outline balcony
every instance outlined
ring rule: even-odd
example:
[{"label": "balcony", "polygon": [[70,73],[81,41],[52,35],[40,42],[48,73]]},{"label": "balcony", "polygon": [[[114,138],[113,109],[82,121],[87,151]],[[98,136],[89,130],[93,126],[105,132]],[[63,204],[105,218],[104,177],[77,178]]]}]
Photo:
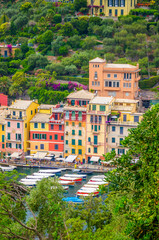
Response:
[{"label": "balcony", "polygon": [[10,139],[6,138],[6,141],[9,142],[22,142],[22,139]]},{"label": "balcony", "polygon": [[104,144],[100,142],[97,143],[91,142],[90,142],[90,145],[93,146],[100,146]]},{"label": "balcony", "polygon": [[137,126],[138,124],[138,122],[124,121],[110,121],[110,125],[118,125],[131,126]]},{"label": "balcony", "polygon": [[100,130],[94,131],[96,130],[92,130],[93,134],[100,134]]}]

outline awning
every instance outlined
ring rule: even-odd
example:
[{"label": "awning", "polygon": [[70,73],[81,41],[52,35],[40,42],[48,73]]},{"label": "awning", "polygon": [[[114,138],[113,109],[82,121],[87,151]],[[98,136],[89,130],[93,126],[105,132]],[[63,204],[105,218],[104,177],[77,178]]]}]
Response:
[{"label": "awning", "polygon": [[33,159],[44,159],[46,157],[47,153],[48,152],[37,152],[33,157]]},{"label": "awning", "polygon": [[64,161],[66,159],[64,158],[57,158],[54,160],[59,161]]},{"label": "awning", "polygon": [[45,157],[44,156],[44,160],[51,160],[53,158],[51,157],[47,157],[49,156]]},{"label": "awning", "polygon": [[30,155],[24,157],[27,159],[33,159],[33,154],[32,156]]},{"label": "awning", "polygon": [[18,158],[23,154],[19,152],[15,152],[11,154],[10,157],[13,158]]},{"label": "awning", "polygon": [[115,116],[111,116],[111,118],[114,118],[115,119],[119,117]]},{"label": "awning", "polygon": [[112,163],[114,161],[111,160],[107,162],[105,161],[101,161],[102,164],[104,164],[108,165]]},{"label": "awning", "polygon": [[55,158],[58,157],[63,156],[63,152],[54,151],[54,152],[49,153],[47,156],[49,157],[54,156]]},{"label": "awning", "polygon": [[76,159],[77,155],[69,155],[65,160],[64,158],[64,162],[72,162]]},{"label": "awning", "polygon": [[100,157],[92,156],[90,160],[90,161],[97,162],[99,161]]}]

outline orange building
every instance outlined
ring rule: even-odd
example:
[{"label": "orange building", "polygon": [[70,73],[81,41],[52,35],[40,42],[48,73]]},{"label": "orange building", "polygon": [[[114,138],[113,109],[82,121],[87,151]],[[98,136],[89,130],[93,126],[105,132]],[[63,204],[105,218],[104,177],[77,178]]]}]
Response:
[{"label": "orange building", "polygon": [[117,64],[107,63],[105,59],[97,58],[94,59],[90,61],[89,62],[89,90],[95,90],[99,97],[100,96],[108,97],[112,96],[116,98],[129,99],[135,99],[138,95],[138,81],[140,80],[139,73],[140,69],[139,68],[139,64],[136,66],[128,64]]}]

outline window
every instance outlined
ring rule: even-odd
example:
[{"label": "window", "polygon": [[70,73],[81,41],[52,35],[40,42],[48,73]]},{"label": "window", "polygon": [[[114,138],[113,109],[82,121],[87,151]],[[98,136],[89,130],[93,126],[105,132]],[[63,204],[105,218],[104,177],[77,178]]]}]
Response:
[{"label": "window", "polygon": [[33,139],[39,139],[39,134],[33,134]]},{"label": "window", "polygon": [[97,125],[94,125],[94,131],[98,132],[97,131]]},{"label": "window", "polygon": [[44,144],[40,144],[40,149],[43,150],[44,148]]},{"label": "window", "polygon": [[11,125],[11,123],[9,122],[7,122],[7,127],[10,127]]},{"label": "window", "polygon": [[125,7],[125,0],[121,0],[121,7]]},{"label": "window", "polygon": [[111,74],[107,74],[107,77],[110,78],[111,76]]},{"label": "window", "polygon": [[91,153],[91,149],[89,147],[88,149],[88,153]]},{"label": "window", "polygon": [[124,11],[125,10],[121,9],[121,15],[124,15]]},{"label": "window", "polygon": [[93,129],[93,124],[91,127],[92,131]]},{"label": "window", "polygon": [[109,81],[109,87],[112,87],[112,83],[113,82]]},{"label": "window", "polygon": [[139,122],[139,116],[134,116],[134,122]]},{"label": "window", "polygon": [[72,130],[72,135],[75,135],[75,130]]},{"label": "window", "polygon": [[69,119],[69,111],[66,111],[66,116],[65,114],[66,119]]},{"label": "window", "polygon": [[68,150],[65,150],[65,153],[68,153]]},{"label": "window", "polygon": [[118,155],[126,154],[125,153],[125,149],[118,149]]},{"label": "window", "polygon": [[25,128],[27,128],[27,123],[25,123]]},{"label": "window", "polygon": [[88,142],[91,142],[91,138],[89,136],[88,138]]},{"label": "window", "polygon": [[93,123],[93,115],[91,115],[90,118],[90,122]]},{"label": "window", "polygon": [[115,7],[118,7],[119,5],[119,0],[115,0]]},{"label": "window", "polygon": [[59,145],[55,144],[55,150],[58,150],[58,146]]},{"label": "window", "polygon": [[108,87],[108,81],[105,81],[105,87]]},{"label": "window", "polygon": [[94,86],[94,81],[92,81],[92,86]]},{"label": "window", "polygon": [[4,131],[4,125],[2,125],[2,131]]},{"label": "window", "polygon": [[131,83],[129,83],[129,88],[131,88]]},{"label": "window", "polygon": [[115,143],[115,138],[113,136],[112,141],[112,143]]},{"label": "window", "polygon": [[72,154],[75,154],[75,149],[72,149]]},{"label": "window", "polygon": [[20,110],[19,114],[19,118],[22,118],[22,112]]},{"label": "window", "polygon": [[16,134],[16,140],[21,140],[21,134]]},{"label": "window", "polygon": [[44,139],[42,140],[46,139],[46,134],[40,134],[40,139]]},{"label": "window", "polygon": [[115,151],[115,148],[112,148],[112,151]]},{"label": "window", "polygon": [[78,145],[81,146],[82,146],[82,140],[78,140]]},{"label": "window", "polygon": [[62,125],[59,125],[59,130],[62,130]]},{"label": "window", "polygon": [[94,147],[94,153],[97,153],[97,147]]},{"label": "window", "polygon": [[101,105],[100,106],[100,111],[105,111],[105,106]]},{"label": "window", "polygon": [[103,122],[102,121],[102,117],[100,115],[99,117],[99,123]]},{"label": "window", "polygon": [[83,131],[79,130],[78,135],[81,136],[82,136],[82,132]]},{"label": "window", "polygon": [[81,125],[83,124],[79,123],[79,127],[83,126]]},{"label": "window", "polygon": [[58,135],[56,133],[54,136],[54,140],[58,140]]},{"label": "window", "polygon": [[36,114],[36,110],[35,108],[35,112]]},{"label": "window", "polygon": [[115,16],[119,15],[118,14],[118,10],[116,8],[115,10]]},{"label": "window", "polygon": [[100,130],[100,124],[98,127],[98,130]]},{"label": "window", "polygon": [[51,134],[49,138],[50,138],[51,141],[52,139],[52,135]]},{"label": "window", "polygon": [[14,112],[13,110],[13,116],[17,115],[16,114],[15,110]]},{"label": "window", "polygon": [[72,120],[75,120],[75,111],[72,111]]},{"label": "window", "polygon": [[38,148],[37,144],[35,147],[36,151]]},{"label": "window", "polygon": [[100,86],[100,82],[98,80],[98,86]]},{"label": "window", "polygon": [[98,136],[94,136],[94,144],[97,145],[98,143]]},{"label": "window", "polygon": [[7,139],[10,140],[10,133],[7,133]]},{"label": "window", "polygon": [[65,141],[66,145],[68,145],[68,140]]},{"label": "window", "polygon": [[55,129],[54,128],[54,125],[52,123],[51,125],[51,130]]},{"label": "window", "polygon": [[120,145],[122,145],[122,143],[121,143],[123,140],[123,138],[120,138]]},{"label": "window", "polygon": [[112,126],[112,132],[115,132],[116,131],[116,127],[114,126]]},{"label": "window", "polygon": [[123,134],[123,127],[120,127],[120,134]]},{"label": "window", "polygon": [[5,137],[6,136],[2,135],[2,142],[5,142]]},{"label": "window", "polygon": [[129,96],[129,93],[127,92],[124,94],[127,96]]},{"label": "window", "polygon": [[123,115],[123,121],[126,122],[127,120],[127,115]]},{"label": "window", "polygon": [[95,72],[94,77],[94,79],[97,79],[97,72]]},{"label": "window", "polygon": [[4,149],[5,148],[5,144],[2,144],[2,149]]},{"label": "window", "polygon": [[71,105],[74,106],[75,104],[75,100],[71,100]]},{"label": "window", "polygon": [[125,88],[125,83],[123,83],[123,87]]},{"label": "window", "polygon": [[[102,0],[100,0],[100,6],[102,6]],[[99,65],[98,64],[98,66],[99,66]]]},{"label": "window", "polygon": [[34,128],[38,128],[38,123],[34,123]]},{"label": "window", "polygon": [[66,126],[68,126],[68,122],[66,122]]},{"label": "window", "polygon": [[80,110],[78,113],[78,118],[81,119],[82,119],[82,112]]},{"label": "window", "polygon": [[80,155],[82,155],[82,150],[80,148],[78,151],[79,156]]},{"label": "window", "polygon": [[45,123],[41,123],[41,128],[44,129],[45,129]]},{"label": "window", "polygon": [[58,120],[58,114],[55,114],[55,120]]},{"label": "window", "polygon": [[75,139],[72,139],[72,145],[75,145]]},{"label": "window", "polygon": [[31,109],[31,114],[32,116],[33,112]]},{"label": "window", "polygon": [[109,16],[112,16],[112,9],[109,9]]},{"label": "window", "polygon": [[96,109],[96,105],[92,105],[92,110],[95,111]]},{"label": "window", "polygon": [[65,137],[61,136],[61,140],[64,140],[64,138]]},{"label": "window", "polygon": [[108,96],[112,96],[115,97],[116,96],[116,92],[114,91],[109,91],[108,94]]}]

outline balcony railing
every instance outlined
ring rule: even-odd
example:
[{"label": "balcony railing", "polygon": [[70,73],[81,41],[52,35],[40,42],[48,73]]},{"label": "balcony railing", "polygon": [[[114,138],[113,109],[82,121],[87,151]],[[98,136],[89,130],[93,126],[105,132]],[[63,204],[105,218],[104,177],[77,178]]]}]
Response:
[{"label": "balcony railing", "polygon": [[110,121],[110,124],[113,125],[128,125],[128,126],[132,125],[137,126],[138,124],[138,122],[124,121]]},{"label": "balcony railing", "polygon": [[90,142],[90,145],[95,146],[99,146],[103,144],[101,142],[95,143],[94,142]]},{"label": "balcony railing", "polygon": [[23,140],[21,139],[10,139],[6,138],[6,141],[11,142],[21,142]]}]

